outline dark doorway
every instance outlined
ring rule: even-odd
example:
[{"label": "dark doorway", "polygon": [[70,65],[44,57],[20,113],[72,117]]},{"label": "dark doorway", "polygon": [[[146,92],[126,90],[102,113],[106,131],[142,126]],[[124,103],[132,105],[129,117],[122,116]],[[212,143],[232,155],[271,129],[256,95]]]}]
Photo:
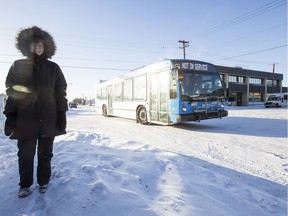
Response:
[{"label": "dark doorway", "polygon": [[237,100],[236,105],[238,106],[242,106],[242,93],[237,93]]}]

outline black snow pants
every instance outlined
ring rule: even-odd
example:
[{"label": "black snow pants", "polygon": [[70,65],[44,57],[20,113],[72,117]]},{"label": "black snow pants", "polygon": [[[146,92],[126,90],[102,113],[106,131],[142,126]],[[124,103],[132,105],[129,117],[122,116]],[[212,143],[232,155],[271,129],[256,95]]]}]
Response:
[{"label": "black snow pants", "polygon": [[[20,182],[19,181],[20,188],[24,188],[29,187],[33,184],[33,180],[34,158],[36,150],[36,146],[38,146],[37,151],[38,160],[37,171],[37,183],[41,186],[49,183],[51,175],[51,160],[53,156],[53,147],[54,137],[50,138],[45,138],[18,140],[17,147],[18,145],[18,162],[19,166]],[[36,144],[38,140],[38,145]]]}]

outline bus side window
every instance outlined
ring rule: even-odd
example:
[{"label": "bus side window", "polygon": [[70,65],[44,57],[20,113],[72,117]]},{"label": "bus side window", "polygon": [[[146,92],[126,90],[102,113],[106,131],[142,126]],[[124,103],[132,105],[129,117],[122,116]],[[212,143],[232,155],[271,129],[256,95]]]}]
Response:
[{"label": "bus side window", "polygon": [[124,101],[132,101],[132,79],[127,79],[129,80],[125,80],[124,83],[123,92],[124,90],[123,95],[124,95],[123,97]]},{"label": "bus side window", "polygon": [[177,97],[177,85],[176,78],[177,70],[171,70],[170,77],[170,84],[169,88],[170,92],[170,99],[176,99]]},{"label": "bus side window", "polygon": [[120,83],[116,83],[115,86],[115,94],[114,92],[115,96],[115,101],[122,101],[122,97],[123,99],[122,95],[123,91],[122,86],[122,82],[118,82]]},{"label": "bus side window", "polygon": [[176,80],[171,80],[170,91],[170,99],[176,99],[177,97],[177,89]]},{"label": "bus side window", "polygon": [[145,100],[147,96],[146,97],[147,87],[147,80],[145,75],[141,76],[139,76],[134,78],[133,81],[134,79],[133,88],[133,100]]}]

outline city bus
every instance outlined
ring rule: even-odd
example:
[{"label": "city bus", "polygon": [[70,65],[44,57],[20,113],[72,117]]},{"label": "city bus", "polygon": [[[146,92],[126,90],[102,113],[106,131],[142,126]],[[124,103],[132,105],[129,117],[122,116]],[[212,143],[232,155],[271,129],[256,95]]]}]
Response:
[{"label": "city bus", "polygon": [[181,59],[168,59],[160,62],[148,65],[134,70],[110,80],[99,82],[96,86],[96,94],[95,105],[96,111],[106,117],[110,116],[114,116],[132,119],[135,119],[137,123],[145,124],[150,124],[173,125],[181,122],[194,121],[199,121],[208,119],[221,118],[229,115],[224,106],[225,102],[225,91],[223,87],[222,81],[216,68],[213,64],[200,61]]}]

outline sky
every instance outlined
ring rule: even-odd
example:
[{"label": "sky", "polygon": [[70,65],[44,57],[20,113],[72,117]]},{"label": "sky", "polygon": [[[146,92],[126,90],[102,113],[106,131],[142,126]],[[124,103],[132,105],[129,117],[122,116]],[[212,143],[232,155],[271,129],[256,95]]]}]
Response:
[{"label": "sky", "polygon": [[[183,123],[173,126],[149,125],[138,124],[133,120],[112,117],[106,118],[96,112],[93,106],[80,106],[76,109],[70,109],[67,113],[67,134],[56,137],[53,148],[52,169],[52,174],[48,190],[45,194],[40,195],[34,172],[34,183],[31,187],[32,194],[25,198],[17,198],[19,177],[16,140],[11,140],[0,133],[0,215],[59,216],[93,216],[97,215],[104,216],[221,216],[287,216],[287,181],[288,177],[287,150],[287,107],[266,109],[262,104],[248,107],[227,107],[230,116],[221,119],[205,120],[198,122]],[[35,158],[35,169],[37,163]]]},{"label": "sky", "polygon": [[1,4],[0,17],[0,93],[5,93],[5,79],[12,62],[22,57],[15,47],[15,36],[20,29],[35,25],[47,31],[54,37],[57,47],[56,55],[51,59],[60,65],[68,84],[67,92],[69,101],[77,97],[92,99],[95,93],[95,83],[99,80],[107,80],[128,72],[133,69],[169,58],[183,58],[183,51],[180,47],[179,40],[189,41],[189,47],[186,48],[186,58],[205,61],[218,65],[233,67],[237,66],[253,70],[272,72],[272,64],[275,63],[275,73],[280,73],[284,75],[283,87],[287,85],[287,0],[255,0],[251,1],[225,0],[148,0],[144,1],[136,0],[106,0],[87,0],[83,1],[69,0],[40,2],[35,0],[29,0],[21,1],[11,0]]}]

